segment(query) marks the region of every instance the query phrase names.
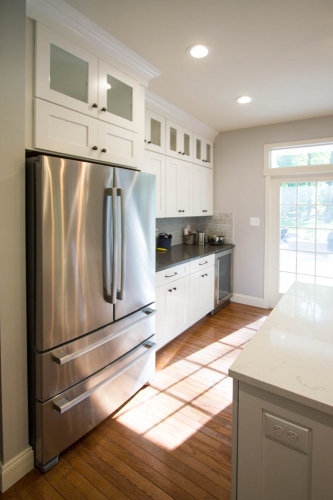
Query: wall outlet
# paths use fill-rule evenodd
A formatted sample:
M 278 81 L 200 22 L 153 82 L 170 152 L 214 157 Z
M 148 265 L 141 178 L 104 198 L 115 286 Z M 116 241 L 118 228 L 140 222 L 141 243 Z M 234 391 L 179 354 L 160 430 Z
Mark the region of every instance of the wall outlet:
M 270 438 L 280 442 L 283 444 L 296 449 L 304 453 L 308 453 L 309 443 L 309 438 L 310 430 L 304 427 L 266 412 L 264 412 L 264 417 L 265 435 Z
M 258 217 L 251 217 L 250 220 L 250 225 L 253 226 L 259 226 L 260 224 L 260 218 Z

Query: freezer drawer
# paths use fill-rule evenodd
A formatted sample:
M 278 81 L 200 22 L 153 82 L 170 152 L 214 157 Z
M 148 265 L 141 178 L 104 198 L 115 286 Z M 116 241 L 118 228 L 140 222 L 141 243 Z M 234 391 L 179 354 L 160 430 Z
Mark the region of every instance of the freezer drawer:
M 105 367 L 136 347 L 155 333 L 155 317 L 156 311 L 151 307 L 147 307 L 118 322 L 107 326 L 81 338 L 45 353 L 35 352 L 35 397 L 39 402 L 44 402 L 65 390 L 70 386 L 74 385 Z
M 89 431 L 109 415 L 116 410 L 154 376 L 155 362 L 155 345 L 153 336 L 150 340 L 145 342 L 119 360 L 72 388 L 44 403 L 36 402 L 36 443 L 35 447 L 36 459 L 36 466 L 45 471 L 49 468 L 47 464 L 51 461 L 51 467 L 57 455 Z

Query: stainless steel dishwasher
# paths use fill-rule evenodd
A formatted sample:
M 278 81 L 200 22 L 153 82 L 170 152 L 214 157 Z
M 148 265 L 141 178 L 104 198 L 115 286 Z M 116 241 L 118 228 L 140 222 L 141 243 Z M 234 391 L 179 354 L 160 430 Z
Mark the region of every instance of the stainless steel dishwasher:
M 228 303 L 233 294 L 233 248 L 228 249 L 220 251 L 215 254 L 215 286 L 214 305 L 214 309 L 211 314 L 213 314 Z

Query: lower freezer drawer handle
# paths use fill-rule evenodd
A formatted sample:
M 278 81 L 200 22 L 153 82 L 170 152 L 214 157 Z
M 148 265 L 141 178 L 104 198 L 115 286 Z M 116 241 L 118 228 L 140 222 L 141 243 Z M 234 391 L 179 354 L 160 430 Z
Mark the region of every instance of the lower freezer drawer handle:
M 68 401 L 65 397 L 61 396 L 54 401 L 54 409 L 62 414 L 73 407 L 78 404 L 101 388 L 106 385 L 110 382 L 115 379 L 127 370 L 133 366 L 143 357 L 147 354 L 147 350 L 140 355 L 136 358 L 114 373 L 90 389 L 70 401 Z M 146 341 L 142 345 L 148 349 L 155 348 L 156 344 L 150 341 Z

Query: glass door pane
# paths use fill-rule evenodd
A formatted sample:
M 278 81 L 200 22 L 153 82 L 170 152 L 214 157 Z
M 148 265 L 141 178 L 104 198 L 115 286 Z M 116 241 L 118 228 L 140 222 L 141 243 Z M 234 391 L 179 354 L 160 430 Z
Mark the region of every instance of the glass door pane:
M 107 111 L 112 114 L 118 116 L 127 120 L 132 121 L 133 119 L 133 91 L 132 87 L 124 83 L 112 76 L 108 74 L 107 77 Z
M 201 141 L 198 139 L 196 139 L 196 159 L 200 160 L 201 158 Z
M 88 102 L 88 79 L 89 63 L 51 43 L 50 46 L 50 89 L 86 103 Z
M 280 246 L 279 269 L 279 292 L 284 293 L 294 281 L 313 283 L 324 283 L 333 286 L 333 181 L 289 182 L 280 183 Z
M 170 128 L 170 150 L 176 152 L 177 150 L 177 131 L 175 128 L 171 127 Z
M 150 135 L 151 143 L 158 146 L 161 146 L 161 122 L 152 118 L 151 117 L 150 124 Z

